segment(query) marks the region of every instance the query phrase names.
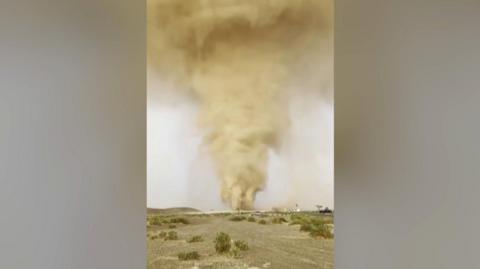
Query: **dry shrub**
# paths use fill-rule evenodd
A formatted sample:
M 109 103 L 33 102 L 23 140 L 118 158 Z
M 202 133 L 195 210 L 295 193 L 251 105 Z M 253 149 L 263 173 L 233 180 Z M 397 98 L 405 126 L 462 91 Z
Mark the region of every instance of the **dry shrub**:
M 192 237 L 188 240 L 186 241 L 189 243 L 200 242 L 204 241 L 202 236 L 194 236 Z
M 214 241 L 215 245 L 215 249 L 217 253 L 224 253 L 228 252 L 231 248 L 231 239 L 229 235 L 223 232 L 219 232 L 221 233 L 218 233 Z
M 242 221 L 246 219 L 244 216 L 232 216 L 232 217 L 228 219 L 231 221 Z
M 178 254 L 178 259 L 183 261 L 190 260 L 198 260 L 200 258 L 200 254 L 196 251 L 191 251 L 193 252 L 183 252 Z
M 173 231 L 169 231 L 166 236 L 165 239 L 166 240 L 178 240 L 178 236 L 177 232 Z
M 241 240 L 237 240 L 235 241 L 234 242 L 234 246 L 238 249 L 242 251 L 245 251 L 249 249 L 249 247 L 247 243 L 245 241 Z

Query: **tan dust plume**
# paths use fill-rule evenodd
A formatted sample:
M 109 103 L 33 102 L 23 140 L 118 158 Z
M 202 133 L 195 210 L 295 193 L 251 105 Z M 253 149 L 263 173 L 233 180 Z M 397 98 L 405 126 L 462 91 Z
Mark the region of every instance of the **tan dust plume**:
M 148 63 L 160 74 L 169 79 L 173 79 L 177 84 L 177 88 L 190 91 L 201 104 L 200 125 L 208 134 L 205 139 L 216 165 L 218 177 L 221 181 L 221 198 L 234 209 L 252 209 L 256 194 L 265 185 L 268 150 L 277 144 L 284 128 L 288 127 L 288 119 L 285 107 L 286 97 L 285 93 L 291 67 L 300 55 L 308 52 L 319 39 L 317 37 L 331 28 L 331 0 L 148 0 Z

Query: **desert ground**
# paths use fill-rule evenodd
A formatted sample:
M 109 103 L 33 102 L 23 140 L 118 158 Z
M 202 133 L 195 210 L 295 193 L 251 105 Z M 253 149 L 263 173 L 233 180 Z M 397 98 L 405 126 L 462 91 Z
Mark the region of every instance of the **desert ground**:
M 192 210 L 185 209 L 181 210 L 149 210 L 147 217 L 148 269 L 209 268 L 248 268 L 252 269 L 259 268 L 284 269 L 301 268 L 330 269 L 334 267 L 333 215 L 314 212 L 250 212 L 208 213 L 196 212 Z M 215 240 L 221 231 L 229 236 L 230 250 L 223 252 L 217 252 Z M 243 241 L 244 248 L 237 248 L 236 241 Z

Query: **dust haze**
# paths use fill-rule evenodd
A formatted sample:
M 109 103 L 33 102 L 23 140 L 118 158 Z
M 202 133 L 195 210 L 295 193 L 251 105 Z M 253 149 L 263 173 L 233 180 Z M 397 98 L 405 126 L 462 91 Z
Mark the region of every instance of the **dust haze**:
M 170 158 L 177 158 L 176 166 L 166 165 L 172 160 L 156 161 L 149 158 L 149 182 L 152 176 L 163 177 L 168 169 L 179 169 L 168 177 L 169 183 L 153 188 L 168 188 L 178 194 L 183 189 L 185 194 L 171 197 L 175 202 L 193 205 L 204 202 L 203 207 L 213 207 L 220 200 L 232 209 L 251 209 L 262 205 L 291 206 L 308 196 L 309 203 L 319 203 L 317 197 L 323 195 L 330 207 L 333 199 L 332 82 L 333 57 L 332 40 L 332 2 L 324 0 L 193 0 L 189 1 L 167 0 L 148 0 L 148 55 L 149 75 L 148 80 L 149 108 L 149 151 L 154 151 L 153 146 L 167 145 Z M 166 129 L 182 130 L 180 134 L 166 136 Z M 264 200 L 261 194 L 255 204 L 257 193 L 262 191 L 272 198 Z M 150 137 L 152 128 L 157 128 L 160 139 Z M 151 111 L 163 115 L 164 122 L 157 121 Z M 195 171 L 196 175 L 188 174 L 186 170 Z M 157 192 L 149 189 L 149 197 Z

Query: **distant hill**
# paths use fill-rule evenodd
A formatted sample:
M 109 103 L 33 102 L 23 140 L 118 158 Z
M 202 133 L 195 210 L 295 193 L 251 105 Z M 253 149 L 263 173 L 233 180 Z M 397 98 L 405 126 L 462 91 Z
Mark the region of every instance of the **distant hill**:
M 152 208 L 147 208 L 147 214 L 175 214 L 184 213 L 201 212 L 201 211 L 194 208 L 186 207 L 177 207 L 173 208 L 166 208 L 162 209 Z

